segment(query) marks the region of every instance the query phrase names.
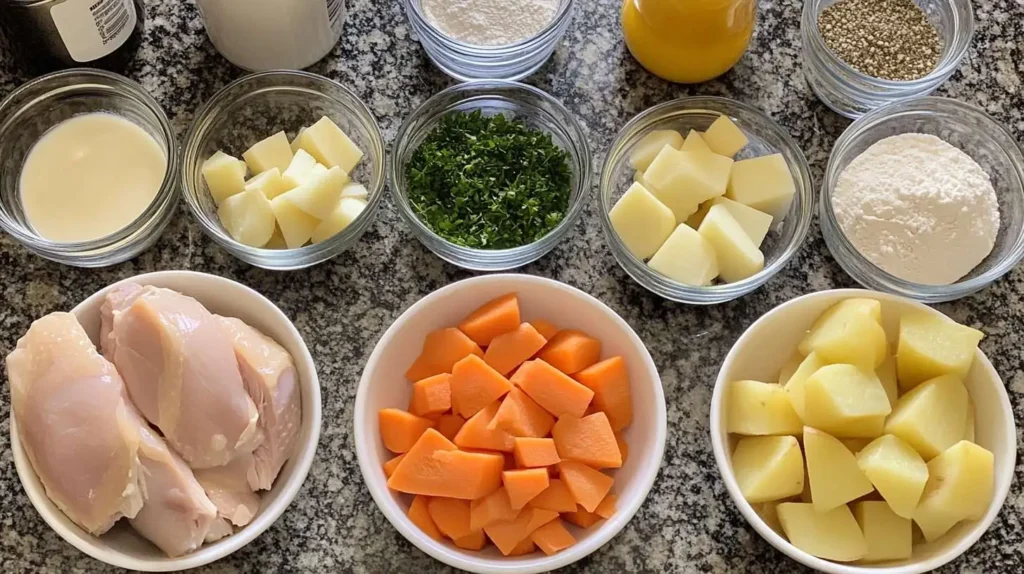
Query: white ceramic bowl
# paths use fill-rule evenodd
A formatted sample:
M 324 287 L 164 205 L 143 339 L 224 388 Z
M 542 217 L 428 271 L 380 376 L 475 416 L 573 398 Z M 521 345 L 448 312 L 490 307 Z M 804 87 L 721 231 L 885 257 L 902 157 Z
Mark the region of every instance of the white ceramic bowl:
M 590 554 L 614 537 L 639 509 L 655 479 L 662 459 L 666 435 L 666 408 L 659 374 L 643 343 L 624 320 L 600 301 L 577 289 L 549 279 L 519 274 L 500 274 L 472 278 L 446 286 L 423 298 L 403 313 L 384 334 L 371 355 L 362 376 L 356 398 L 354 427 L 357 453 L 363 477 L 377 505 L 397 530 L 420 550 L 451 566 L 476 573 L 499 574 L 505 573 L 528 574 L 561 568 Z M 504 557 L 492 546 L 481 552 L 468 551 L 429 538 L 405 516 L 412 497 L 388 490 L 382 464 L 394 455 L 387 451 L 380 437 L 377 412 L 386 407 L 407 408 L 411 386 L 403 375 L 420 351 L 426 334 L 439 328 L 453 326 L 473 310 L 494 297 L 517 291 L 524 320 L 544 318 L 561 327 L 578 328 L 603 342 L 603 357 L 622 355 L 629 369 L 634 407 L 634 421 L 624 432 L 630 453 L 623 467 L 615 471 L 613 491 L 619 496 L 616 515 L 584 531 L 569 525 L 578 543 L 552 557 L 537 553 L 520 557 Z
M 287 349 L 293 357 L 299 376 L 303 412 L 297 450 L 282 469 L 271 490 L 261 493 L 260 510 L 250 524 L 233 535 L 211 544 L 205 544 L 195 552 L 181 557 L 170 558 L 133 531 L 124 520 L 100 537 L 90 535 L 68 519 L 47 497 L 21 445 L 13 412 L 11 416 L 11 447 L 19 478 L 32 504 L 49 526 L 68 542 L 93 558 L 125 569 L 152 572 L 178 571 L 205 565 L 231 554 L 256 538 L 280 517 L 296 495 L 309 471 L 318 441 L 321 419 L 320 387 L 312 358 L 301 336 L 289 319 L 276 305 L 252 289 L 225 278 L 189 271 L 165 271 L 136 276 L 107 287 L 92 295 L 72 310 L 94 341 L 98 340 L 101 304 L 106 294 L 119 283 L 130 282 L 173 289 L 196 299 L 214 313 L 239 318 L 271 337 Z
M 774 547 L 802 564 L 829 574 L 916 574 L 931 571 L 957 558 L 978 540 L 995 519 L 1006 498 L 1014 472 L 1016 452 L 1016 433 L 1012 409 L 1003 383 L 990 362 L 979 349 L 972 367 L 964 382 L 976 407 L 976 443 L 994 453 L 995 469 L 995 488 L 992 502 L 982 520 L 962 522 L 939 540 L 930 544 L 915 545 L 913 557 L 906 560 L 872 564 L 844 564 L 821 559 L 796 548 L 764 522 L 742 495 L 732 471 L 728 437 L 725 429 L 724 386 L 733 380 L 748 379 L 773 381 L 803 335 L 822 312 L 838 301 L 852 297 L 868 297 L 881 301 L 884 327 L 891 342 L 897 340 L 899 315 L 912 310 L 923 310 L 940 315 L 938 311 L 899 296 L 864 290 L 845 289 L 814 293 L 791 300 L 766 313 L 740 337 L 726 357 L 716 382 L 711 404 L 711 429 L 713 450 L 720 473 L 730 495 L 749 524 Z

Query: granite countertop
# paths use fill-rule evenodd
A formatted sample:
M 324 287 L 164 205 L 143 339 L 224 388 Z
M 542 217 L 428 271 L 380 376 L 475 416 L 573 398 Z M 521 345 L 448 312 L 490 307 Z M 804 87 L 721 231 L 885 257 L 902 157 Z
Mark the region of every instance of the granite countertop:
M 403 310 L 434 289 L 471 275 L 436 258 L 407 231 L 389 199 L 380 211 L 375 225 L 355 248 L 331 261 L 306 271 L 279 273 L 257 270 L 233 258 L 202 234 L 183 205 L 158 245 L 132 261 L 105 270 L 80 270 L 51 263 L 29 253 L 6 235 L 0 236 L 0 350 L 6 355 L 34 319 L 51 311 L 66 310 L 96 290 L 120 278 L 154 270 L 191 269 L 229 277 L 257 289 L 282 307 L 305 337 L 318 365 L 323 393 L 323 426 L 317 457 L 298 497 L 280 520 L 254 542 L 228 558 L 202 569 L 209 572 L 331 571 L 346 572 L 450 572 L 404 540 L 376 508 L 358 472 L 352 430 L 353 406 L 358 378 L 376 340 Z M 658 480 L 639 513 L 612 542 L 565 572 L 798 572 L 800 567 L 764 542 L 742 519 L 719 480 L 710 445 L 707 413 L 718 365 L 742 330 L 770 308 L 805 292 L 855 285 L 829 255 L 815 222 L 806 243 L 788 267 L 755 293 L 727 304 L 701 308 L 667 302 L 637 286 L 616 264 L 600 231 L 595 205 L 589 206 L 575 230 L 556 250 L 520 272 L 552 277 L 592 293 L 622 315 L 646 343 L 662 375 L 668 407 L 669 439 Z M 563 101 L 585 125 L 598 168 L 615 133 L 637 112 L 675 97 L 698 94 L 727 95 L 761 108 L 789 130 L 805 153 L 819 182 L 832 144 L 848 123 L 816 100 L 803 79 L 798 28 L 802 3 L 792 0 L 762 0 L 759 25 L 749 53 L 722 78 L 696 87 L 673 86 L 650 75 L 634 62 L 621 39 L 616 0 L 580 1 L 574 23 L 550 62 L 527 80 Z M 350 13 L 341 42 L 329 56 L 310 70 L 342 82 L 357 92 L 375 114 L 390 145 L 403 118 L 420 103 L 452 82 L 434 68 L 411 33 L 399 1 L 348 0 Z M 149 0 L 144 43 L 128 73 L 161 101 L 181 137 L 199 106 L 229 81 L 244 73 L 220 57 L 207 39 L 193 1 Z M 960 69 L 938 93 L 979 105 L 1024 139 L 1024 5 L 1018 0 L 977 0 L 975 41 Z M 5 572 L 87 572 L 111 570 L 62 541 L 36 514 L 19 484 L 8 445 L 7 422 L 9 391 L 4 383 L 0 399 L 0 557 Z M 979 294 L 941 307 L 944 312 L 989 334 L 981 345 L 1007 383 L 1017 420 L 1024 420 L 1024 303 L 1024 270 L 1019 269 Z M 942 570 L 946 572 L 1024 572 L 1024 466 L 1018 466 L 1014 484 L 997 522 L 967 554 Z M 27 79 L 0 52 L 0 98 Z

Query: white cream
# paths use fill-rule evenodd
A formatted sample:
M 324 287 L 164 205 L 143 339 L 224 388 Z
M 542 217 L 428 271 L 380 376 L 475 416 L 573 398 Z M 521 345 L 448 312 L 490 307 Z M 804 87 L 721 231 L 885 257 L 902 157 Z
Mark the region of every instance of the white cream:
M 22 170 L 20 181 L 21 200 L 29 224 L 41 237 L 58 242 L 73 242 L 93 240 L 112 234 L 128 226 L 150 205 L 161 187 L 167 169 L 167 158 L 161 145 L 143 129 L 127 119 L 108 113 L 90 113 L 66 120 L 47 132 L 30 150 Z

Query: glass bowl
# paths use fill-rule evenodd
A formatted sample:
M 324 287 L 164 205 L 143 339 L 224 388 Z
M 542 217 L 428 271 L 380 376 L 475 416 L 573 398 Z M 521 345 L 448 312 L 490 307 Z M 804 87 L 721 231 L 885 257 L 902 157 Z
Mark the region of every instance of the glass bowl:
M 353 246 L 370 226 L 383 199 L 385 153 L 384 144 L 379 128 L 370 110 L 353 92 L 334 81 L 308 72 L 277 70 L 247 75 L 223 88 L 198 112 L 186 137 L 182 166 L 182 184 L 187 205 L 206 234 L 239 259 L 262 268 L 276 270 L 300 269 L 326 261 Z M 338 125 L 363 152 L 364 156 L 351 175 L 353 181 L 363 184 L 369 192 L 368 204 L 360 216 L 342 232 L 325 241 L 293 249 L 268 249 L 246 246 L 234 240 L 220 223 L 216 205 L 201 174 L 202 163 L 219 150 L 238 158 L 253 144 L 283 129 L 291 140 L 302 127 L 312 124 L 325 115 Z
M 157 102 L 138 84 L 117 74 L 93 69 L 71 69 L 40 77 L 16 89 L 0 105 L 0 227 L 31 251 L 53 261 L 79 267 L 104 267 L 130 259 L 153 245 L 166 227 L 177 204 L 178 153 L 175 137 L 165 114 Z M 160 188 L 150 205 L 131 223 L 119 231 L 102 238 L 81 242 L 56 242 L 40 237 L 28 222 L 21 199 L 19 182 L 23 165 L 34 144 L 49 130 L 58 124 L 75 116 L 96 112 L 110 113 L 128 120 L 145 130 L 161 147 L 167 159 L 166 171 Z
M 430 58 L 440 70 L 458 80 L 491 79 L 518 80 L 532 74 L 546 62 L 565 33 L 571 21 L 575 0 L 560 0 L 560 4 L 553 20 L 535 36 L 511 44 L 496 46 L 473 45 L 461 42 L 445 35 L 428 21 L 421 7 L 421 0 L 403 0 L 410 25 Z
M 481 271 L 496 271 L 516 268 L 536 260 L 552 250 L 571 229 L 581 214 L 590 192 L 591 154 L 580 124 L 563 105 L 540 89 L 520 83 L 496 80 L 480 80 L 452 86 L 427 100 L 406 119 L 399 131 L 391 153 L 389 172 L 390 187 L 401 215 L 417 238 L 429 249 L 446 261 L 467 269 Z M 445 115 L 455 111 L 470 112 L 480 109 L 484 115 L 504 114 L 550 134 L 553 142 L 568 153 L 572 175 L 569 208 L 562 221 L 542 238 L 532 243 L 517 248 L 488 250 L 464 247 L 450 242 L 436 234 L 419 219 L 409 202 L 405 167 L 420 144 Z
M 874 78 L 861 73 L 837 57 L 823 42 L 817 24 L 820 13 L 838 0 L 809 0 L 804 3 L 800 33 L 804 51 L 803 68 L 808 84 L 820 100 L 835 111 L 850 118 L 856 118 L 871 110 L 890 103 L 929 94 L 952 75 L 968 51 L 974 28 L 974 19 L 970 0 L 915 0 L 916 4 L 924 11 L 928 19 L 936 28 L 943 45 L 939 60 L 934 70 L 924 77 L 910 81 L 893 81 Z
M 1024 256 L 1024 158 L 1016 141 L 1006 129 L 978 108 L 948 98 L 924 97 L 890 105 L 867 114 L 850 125 L 838 139 L 831 153 L 822 184 L 819 209 L 822 233 L 832 255 L 849 275 L 868 288 L 889 292 L 927 303 L 936 303 L 960 298 L 980 290 L 1011 270 Z M 832 208 L 831 197 L 840 174 L 853 159 L 878 140 L 894 135 L 911 132 L 933 134 L 966 152 L 990 174 L 1000 209 L 1000 227 L 993 250 L 971 273 L 952 285 L 927 285 L 905 281 L 885 272 L 861 255 L 842 231 Z
M 664 298 L 679 302 L 703 305 L 716 304 L 732 300 L 754 291 L 782 269 L 798 250 L 807 234 L 813 213 L 813 190 L 807 162 L 799 147 L 777 123 L 757 109 L 733 100 L 717 97 L 687 97 L 666 102 L 647 110 L 630 120 L 617 135 L 605 160 L 600 181 L 600 203 L 601 221 L 609 247 L 620 266 L 639 284 Z M 692 129 L 704 132 L 720 115 L 727 115 L 744 133 L 750 143 L 736 156 L 737 160 L 777 153 L 782 153 L 793 178 L 796 191 L 788 213 L 781 221 L 774 222 L 761 247 L 764 257 L 764 268 L 755 275 L 738 282 L 705 286 L 695 286 L 679 283 L 654 270 L 631 253 L 613 229 L 609 213 L 615 203 L 633 182 L 634 170 L 628 163 L 629 155 L 638 142 L 653 130 L 674 129 L 685 135 Z

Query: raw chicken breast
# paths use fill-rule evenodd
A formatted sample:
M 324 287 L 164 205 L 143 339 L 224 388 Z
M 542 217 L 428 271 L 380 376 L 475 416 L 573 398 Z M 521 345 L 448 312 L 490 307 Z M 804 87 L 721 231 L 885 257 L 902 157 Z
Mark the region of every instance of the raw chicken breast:
M 228 464 L 223 466 L 195 471 L 197 479 L 216 508 L 218 519 L 208 533 L 206 540 L 211 541 L 221 538 L 232 533 L 235 526 L 240 527 L 247 525 L 253 518 L 259 509 L 260 499 L 248 482 L 247 476 L 253 467 L 253 458 L 251 454 L 241 456 Z
M 132 400 L 146 418 L 160 430 L 168 442 L 193 469 L 221 466 L 239 456 L 252 452 L 263 440 L 257 425 L 258 413 L 242 382 L 230 336 L 222 323 L 194 299 L 168 289 L 127 285 L 114 290 L 103 307 L 104 322 L 109 324 L 102 341 L 105 355 L 110 356 L 123 377 Z
M 143 503 L 138 470 L 139 430 L 121 378 L 112 365 L 100 355 L 73 314 L 53 313 L 34 322 L 6 361 L 14 415 L 25 451 L 49 498 L 74 522 L 93 535 L 103 534 L 122 516 L 135 517 Z

